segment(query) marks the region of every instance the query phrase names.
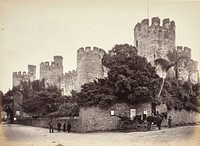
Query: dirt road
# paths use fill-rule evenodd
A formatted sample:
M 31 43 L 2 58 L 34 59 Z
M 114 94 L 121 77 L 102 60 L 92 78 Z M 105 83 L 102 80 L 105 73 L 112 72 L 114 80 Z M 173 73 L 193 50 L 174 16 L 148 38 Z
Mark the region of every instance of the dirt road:
M 152 146 L 163 146 L 161 145 L 168 146 L 200 146 L 200 126 L 188 126 L 172 128 L 170 129 L 164 127 L 161 131 L 157 130 L 145 132 L 132 132 L 128 133 L 112 132 L 104 132 L 82 133 L 65 133 L 61 132 L 49 133 L 48 129 L 18 125 L 0 124 L 0 146 Z

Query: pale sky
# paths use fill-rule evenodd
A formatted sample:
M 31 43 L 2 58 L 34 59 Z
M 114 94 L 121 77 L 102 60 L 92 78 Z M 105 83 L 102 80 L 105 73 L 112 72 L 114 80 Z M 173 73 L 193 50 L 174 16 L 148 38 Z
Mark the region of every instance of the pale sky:
M 39 64 L 44 61 L 53 61 L 53 56 L 58 55 L 63 55 L 64 72 L 67 72 L 73 69 L 76 69 L 76 63 L 77 49 L 81 47 L 92 46 L 100 47 L 106 51 L 110 50 L 115 44 L 122 44 L 127 43 L 134 46 L 134 27 L 137 23 L 148 17 L 147 9 L 148 1 L 120 0 L 93 0 L 21 0 L 0 0 L 0 83 L 0 89 L 5 93 L 8 89 L 12 89 L 12 72 L 25 71 L 27 72 L 28 68 L 28 64 L 37 65 L 37 79 L 39 79 Z M 193 2 L 189 1 L 149 1 L 149 18 L 158 17 L 161 19 L 168 18 L 175 21 L 176 25 L 176 46 L 186 46 L 192 48 L 192 58 L 200 63 L 199 53 L 200 55 L 200 1 Z

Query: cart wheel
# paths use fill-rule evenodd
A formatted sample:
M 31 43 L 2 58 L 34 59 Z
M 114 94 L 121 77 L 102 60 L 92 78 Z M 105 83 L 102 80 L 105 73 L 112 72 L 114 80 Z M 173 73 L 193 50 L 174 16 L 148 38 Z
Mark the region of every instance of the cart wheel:
M 141 131 L 145 131 L 143 132 L 148 131 L 148 122 L 146 120 L 142 125 Z
M 128 132 L 128 130 L 130 130 L 132 126 L 132 123 L 129 121 L 123 121 L 120 126 L 120 131 L 123 132 Z

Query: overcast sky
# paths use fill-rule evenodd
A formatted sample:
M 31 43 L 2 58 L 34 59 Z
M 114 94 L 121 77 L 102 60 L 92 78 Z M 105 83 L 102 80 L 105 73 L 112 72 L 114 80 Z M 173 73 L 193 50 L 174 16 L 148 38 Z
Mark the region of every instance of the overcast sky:
M 76 52 L 79 47 L 94 46 L 99 47 L 107 51 L 111 49 L 116 44 L 122 44 L 126 43 L 134 45 L 134 27 L 138 21 L 139 22 L 148 17 L 148 1 L 120 0 L 98 0 L 83 0 L 28 0 L 0 0 L 0 83 L 0 89 L 5 93 L 8 89 L 12 89 L 12 72 L 19 71 L 27 71 L 28 64 L 32 64 L 37 66 L 37 77 L 39 80 L 39 64 L 43 61 L 53 61 L 53 55 L 63 55 L 64 72 L 67 72 L 73 69 L 76 69 Z M 186 46 L 192 48 L 192 58 L 200 63 L 199 53 L 200 54 L 200 1 L 193 2 L 185 1 L 186 2 L 162 1 L 149 1 L 149 18 L 156 17 L 160 17 L 160 19 L 168 18 L 175 21 L 176 25 L 176 45 Z

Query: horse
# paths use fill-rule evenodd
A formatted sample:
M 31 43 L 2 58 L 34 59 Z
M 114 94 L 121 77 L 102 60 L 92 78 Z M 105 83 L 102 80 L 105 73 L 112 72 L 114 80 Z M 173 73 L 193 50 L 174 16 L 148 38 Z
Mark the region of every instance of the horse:
M 148 116 L 146 120 L 147 120 L 149 129 L 150 131 L 151 129 L 152 122 L 154 124 L 157 124 L 157 126 L 159 129 L 160 131 L 161 129 L 161 124 L 164 118 L 167 119 L 167 112 L 166 112 L 164 113 L 163 113 L 151 116 Z

